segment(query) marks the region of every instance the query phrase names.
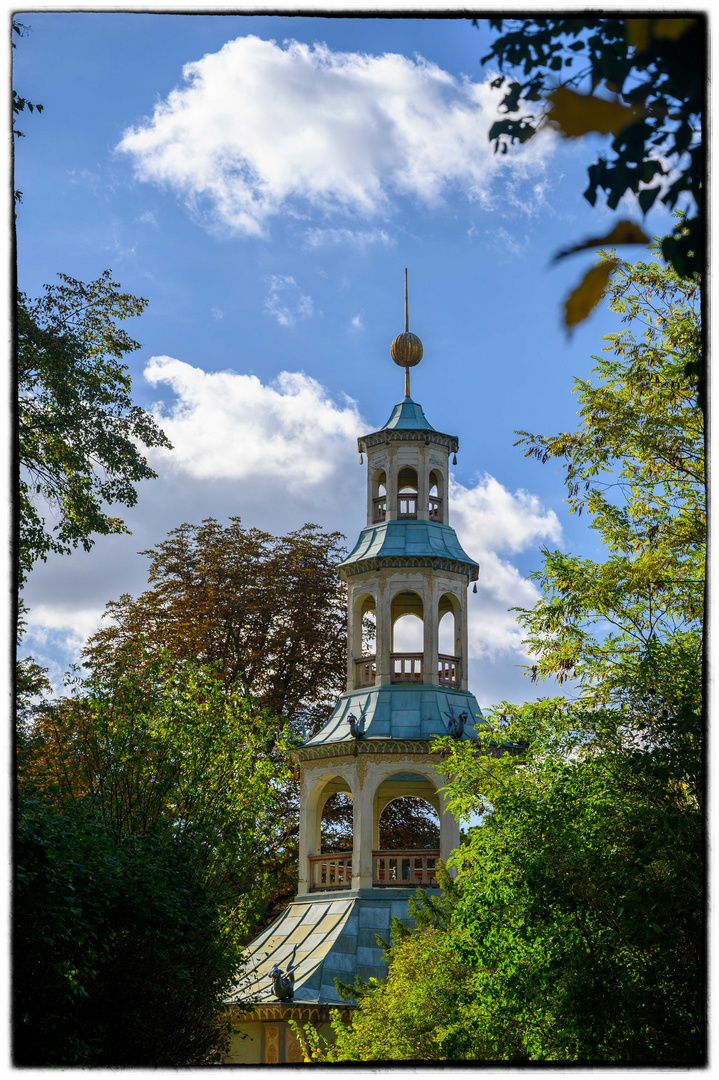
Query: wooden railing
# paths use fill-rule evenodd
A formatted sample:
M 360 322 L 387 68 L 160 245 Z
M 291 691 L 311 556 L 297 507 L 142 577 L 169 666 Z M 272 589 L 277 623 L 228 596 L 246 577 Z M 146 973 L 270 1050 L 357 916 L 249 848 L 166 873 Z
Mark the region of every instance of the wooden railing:
M 391 683 L 421 683 L 423 679 L 423 653 L 391 653 L 390 660 Z
M 373 855 L 373 887 L 399 887 L 436 886 L 436 865 L 440 855 L 439 850 L 402 850 L 398 851 L 384 850 L 374 850 Z
M 374 514 L 373 521 L 383 521 L 386 517 L 386 502 L 387 504 L 386 496 L 373 498 Z
M 456 687 L 460 687 L 460 658 L 455 656 L 443 655 L 438 655 L 438 676 L 440 685 Z
M 376 675 L 376 658 L 374 655 L 354 660 L 355 666 L 355 688 L 375 685 Z
M 309 856 L 310 870 L 310 880 L 309 891 L 331 891 L 351 888 L 353 854 L 351 851 L 327 855 L 319 855 Z

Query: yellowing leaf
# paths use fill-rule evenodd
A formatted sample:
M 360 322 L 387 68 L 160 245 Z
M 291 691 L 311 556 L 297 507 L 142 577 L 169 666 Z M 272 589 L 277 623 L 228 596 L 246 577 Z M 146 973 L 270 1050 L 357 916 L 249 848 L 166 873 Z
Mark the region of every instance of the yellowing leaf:
M 570 293 L 565 302 L 564 326 L 568 329 L 587 318 L 602 296 L 606 288 L 610 275 L 618 264 L 618 260 L 607 260 L 590 269 L 576 288 Z
M 679 40 L 696 22 L 696 18 L 667 18 L 659 19 L 631 18 L 626 20 L 626 41 L 639 54 L 646 51 L 652 38 L 662 40 Z
M 684 35 L 696 22 L 696 18 L 664 18 L 653 20 L 652 33 L 655 38 L 661 39 L 676 40 Z
M 642 53 L 648 46 L 650 38 L 650 28 L 651 20 L 646 18 L 631 18 L 626 20 L 626 39 L 628 44 L 635 49 L 637 53 Z
M 581 94 L 564 87 L 559 87 L 548 96 L 552 107 L 549 119 L 565 137 L 579 137 L 590 132 L 598 132 L 602 134 L 615 134 L 627 126 L 643 113 L 637 108 L 625 105 L 617 100 L 610 100 L 589 94 Z
M 611 231 L 602 237 L 592 237 L 569 248 L 559 251 L 554 257 L 554 261 L 576 252 L 591 248 L 629 244 L 644 244 L 649 243 L 649 238 L 637 224 L 625 219 L 617 223 Z

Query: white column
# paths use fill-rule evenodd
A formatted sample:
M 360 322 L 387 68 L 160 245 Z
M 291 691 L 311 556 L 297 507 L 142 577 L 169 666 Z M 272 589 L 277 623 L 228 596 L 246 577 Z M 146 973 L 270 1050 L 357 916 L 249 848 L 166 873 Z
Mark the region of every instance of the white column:
M 359 783 L 356 773 L 353 788 L 353 868 L 352 889 L 371 888 L 373 883 L 372 867 L 373 833 L 373 786 L 367 777 L 363 788 L 359 789 Z
M 438 685 L 438 625 L 437 608 L 438 602 L 435 592 L 435 582 L 433 578 L 423 591 L 423 648 L 424 656 L 423 661 L 424 667 L 423 680 L 424 684 Z
M 398 469 L 396 461 L 396 455 L 394 446 L 389 446 L 389 458 L 386 472 L 387 478 L 387 507 L 385 520 L 395 520 L 397 517 L 397 493 L 398 489 L 397 476 Z
M 311 809 L 308 804 L 307 794 L 310 784 L 301 784 L 299 834 L 299 849 L 298 868 L 299 872 L 298 885 L 298 894 L 308 893 L 310 887 L 309 870 L 309 856 L 319 853 L 317 849 L 318 816 L 316 807 Z M 302 777 L 302 765 L 300 765 L 300 776 Z
M 459 655 L 461 659 L 461 689 L 468 690 L 468 637 L 467 614 L 467 590 L 463 587 L 460 605 L 460 648 Z
M 421 446 L 416 465 L 418 480 L 418 493 L 417 516 L 418 520 L 429 521 L 429 516 L 428 500 L 429 494 L 429 472 L 428 457 L 429 447 Z
M 354 608 L 354 588 L 348 579 L 347 584 L 348 607 L 347 614 L 347 688 L 348 692 L 355 688 L 355 671 L 354 660 L 356 645 L 355 639 L 356 635 L 356 631 L 355 626 L 356 620 Z
M 388 685 L 391 681 L 390 655 L 391 647 L 391 601 L 390 590 L 387 582 L 379 582 L 377 592 L 376 621 L 376 666 L 377 674 L 376 685 Z

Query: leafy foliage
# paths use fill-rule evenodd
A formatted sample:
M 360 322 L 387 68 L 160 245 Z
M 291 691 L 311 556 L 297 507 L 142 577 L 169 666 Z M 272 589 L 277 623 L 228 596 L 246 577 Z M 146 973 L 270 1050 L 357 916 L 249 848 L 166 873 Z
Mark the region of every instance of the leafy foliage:
M 168 539 L 142 554 L 149 556 L 151 588 L 136 599 L 126 595 L 107 605 L 106 614 L 114 620 L 91 638 L 86 653 L 91 664 L 106 664 L 141 645 L 152 653 L 165 651 L 174 658 L 217 664 L 226 685 L 238 685 L 275 714 L 287 717 L 297 731 L 304 723 L 309 733 L 316 731 L 329 713 L 345 684 L 346 601 L 341 593 L 335 567 L 342 554 L 340 533 L 324 533 L 318 526 L 308 524 L 282 538 L 255 529 L 245 529 L 236 516 L 225 527 L 211 517 L 198 526 L 185 524 L 170 532 Z
M 141 836 L 112 837 L 82 798 L 59 803 L 46 792 L 24 786 L 19 797 L 16 847 L 17 877 L 13 986 L 15 1064 L 28 1067 L 75 1066 L 133 1067 L 207 1063 L 215 1058 L 224 1036 L 220 1003 L 240 957 L 223 942 L 218 913 L 203 884 L 202 857 L 188 837 L 172 836 L 167 829 L 155 828 Z
M 474 778 L 492 798 L 493 811 L 458 855 L 461 889 L 450 936 L 477 976 L 471 1014 L 490 1058 L 571 1061 L 640 1061 L 698 1064 L 702 1053 L 702 824 L 699 806 L 681 777 L 667 776 L 661 752 L 613 753 L 608 749 L 565 759 L 539 752 L 539 748 L 502 788 L 493 787 L 480 763 Z M 699 714 L 688 709 L 681 718 L 696 739 L 701 727 Z
M 20 514 L 19 566 L 23 582 L 37 558 L 45 559 L 49 552 L 67 553 L 79 544 L 89 551 L 93 534 L 128 532 L 121 519 L 107 513 L 104 504 L 118 502 L 131 507 L 136 501 L 135 483 L 155 476 L 137 446 L 171 446 L 149 415 L 130 401 L 131 379 L 121 357 L 140 347 L 116 322 L 142 313 L 147 301 L 119 291 L 108 270 L 89 285 L 61 274 L 61 285 L 47 286 L 45 296 L 33 302 L 19 292 L 17 306 L 19 504 Z M 48 529 L 43 509 L 59 519 L 52 530 Z
M 503 89 L 502 110 L 508 115 L 491 126 L 490 137 L 504 154 L 512 143 L 524 143 L 548 123 L 569 139 L 595 132 L 611 138 L 610 153 L 601 152 L 588 169 L 588 186 L 583 196 L 594 206 L 600 191 L 606 194 L 607 206 L 614 211 L 627 193 L 634 194 L 643 215 L 659 200 L 669 208 L 682 207 L 689 215 L 661 244 L 662 255 L 680 277 L 693 280 L 701 270 L 703 195 L 702 123 L 707 49 L 705 19 L 698 15 L 690 18 L 495 18 L 488 21 L 498 34 L 483 62 L 496 61 L 502 71 L 512 67 L 517 77 L 500 75 L 492 85 Z M 593 269 L 569 298 L 565 321 L 568 328 L 585 317 L 603 294 Z M 621 223 L 628 235 L 619 238 L 614 227 L 607 236 L 577 244 L 571 251 L 592 245 L 645 242 L 630 221 Z
M 702 414 L 694 407 L 694 381 L 685 377 L 687 368 L 701 353 L 701 332 L 698 283 L 680 280 L 670 269 L 661 270 L 656 264 L 620 264 L 609 291 L 609 307 L 621 315 L 625 328 L 607 337 L 609 358 L 597 358 L 596 379 L 575 381 L 582 421 L 578 431 L 547 437 L 518 432 L 527 454 L 543 462 L 555 459 L 563 462 L 571 513 L 588 512 L 609 556 L 603 563 L 545 550 L 543 569 L 534 575 L 542 587 L 542 601 L 521 615 L 532 653 L 538 657 L 532 672 L 535 679 L 576 677 L 596 701 L 611 701 L 614 687 L 628 689 L 627 670 L 644 655 L 651 641 L 683 640 L 686 649 L 700 653 L 706 523 Z
M 142 667 L 130 663 L 94 673 L 70 698 L 42 708 L 18 743 L 18 894 L 16 906 L 16 1057 L 28 1064 L 135 1066 L 199 1064 L 211 1060 L 222 1044 L 222 1000 L 242 962 L 242 946 L 266 920 L 277 887 L 277 855 L 286 843 L 286 825 L 279 811 L 281 789 L 291 769 L 277 722 L 207 670 L 192 664 L 157 661 Z

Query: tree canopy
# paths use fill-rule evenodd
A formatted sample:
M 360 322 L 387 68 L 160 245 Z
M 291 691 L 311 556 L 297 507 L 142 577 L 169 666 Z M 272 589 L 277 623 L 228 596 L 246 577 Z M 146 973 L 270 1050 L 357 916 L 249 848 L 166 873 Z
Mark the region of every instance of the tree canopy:
M 328 716 L 345 682 L 346 603 L 335 568 L 343 553 L 340 533 L 326 533 L 311 523 L 283 537 L 243 527 L 239 518 L 231 517 L 227 526 L 210 517 L 200 525 L 183 524 L 169 533 L 168 538 L 143 553 L 150 559 L 149 578 L 152 587 L 135 599 L 127 595 L 107 604 L 108 623 L 89 640 L 85 656 L 91 665 L 106 664 L 130 651 L 136 657 L 139 645 L 151 655 L 164 651 L 177 660 L 189 658 L 205 663 L 216 663 L 226 685 L 237 685 L 276 715 L 286 717 L 296 729 L 313 733 Z
M 117 664 L 76 685 L 72 697 L 39 707 L 29 728 L 21 729 L 18 750 L 17 896 L 15 905 L 14 972 L 15 1057 L 17 1064 L 120 1067 L 199 1065 L 216 1059 L 224 1038 L 222 1001 L 241 969 L 242 947 L 265 923 L 284 874 L 291 876 L 291 860 L 281 854 L 292 841 L 282 809 L 282 791 L 291 768 L 277 720 L 220 679 L 211 669 L 159 659 L 143 667 Z
M 20 534 L 19 539 L 19 569 L 22 583 L 37 559 L 45 559 L 49 552 L 67 553 L 80 544 L 89 551 L 94 536 L 128 531 L 122 520 L 108 512 L 108 504 L 135 505 L 137 482 L 157 476 L 140 452 L 139 446 L 171 446 L 151 417 L 130 399 L 131 379 L 121 357 L 140 347 L 117 323 L 142 313 L 148 301 L 121 292 L 107 270 L 95 281 L 87 284 L 60 273 L 61 285 L 45 286 L 45 295 L 35 302 L 18 292 L 17 312 L 18 441 Z M 58 519 L 51 529 L 46 522 L 46 515 Z

